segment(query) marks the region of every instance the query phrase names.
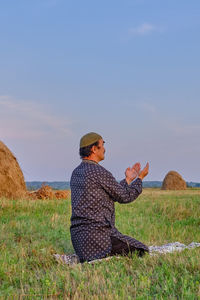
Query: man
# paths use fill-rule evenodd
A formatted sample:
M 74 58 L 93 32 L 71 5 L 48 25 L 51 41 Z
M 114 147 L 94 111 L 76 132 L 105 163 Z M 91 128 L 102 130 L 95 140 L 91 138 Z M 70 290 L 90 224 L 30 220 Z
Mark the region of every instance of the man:
M 79 258 L 80 262 L 89 261 L 119 254 L 126 255 L 130 252 L 136 251 L 140 256 L 149 251 L 147 246 L 131 237 L 121 234 L 115 227 L 115 213 L 114 202 L 127 203 L 134 201 L 142 191 L 142 180 L 148 173 L 148 162 L 145 168 L 141 172 L 139 162 L 131 168 L 127 168 L 125 174 L 125 179 L 118 183 L 112 175 L 112 174 L 98 163 L 104 159 L 105 151 L 104 142 L 101 136 L 96 133 L 92 132 L 83 136 L 80 141 L 80 148 L 79 152 L 82 159 L 81 164 L 73 171 L 70 182 L 72 207 L 71 225 L 70 229 L 71 233 L 71 238 L 74 249 Z M 134 182 L 131 181 L 138 177 Z

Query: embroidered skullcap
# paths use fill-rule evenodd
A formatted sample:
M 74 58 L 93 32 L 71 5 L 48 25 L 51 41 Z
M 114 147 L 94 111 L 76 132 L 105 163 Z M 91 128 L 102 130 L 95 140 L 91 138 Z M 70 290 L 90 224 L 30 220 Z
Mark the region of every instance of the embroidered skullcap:
M 89 132 L 91 133 L 86 134 L 81 138 L 80 143 L 80 148 L 82 148 L 93 144 L 103 138 L 98 134 L 93 132 Z

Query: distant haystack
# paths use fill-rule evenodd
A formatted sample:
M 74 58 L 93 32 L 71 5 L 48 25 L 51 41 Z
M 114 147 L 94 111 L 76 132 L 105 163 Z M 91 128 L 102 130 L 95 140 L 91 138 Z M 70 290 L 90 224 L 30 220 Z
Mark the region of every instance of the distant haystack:
M 12 153 L 1 140 L 0 142 L 0 197 L 14 198 L 18 198 L 24 196 L 26 192 L 26 187 L 23 174 L 15 156 Z
M 165 190 L 185 190 L 187 188 L 186 183 L 179 173 L 178 173 L 175 171 L 170 171 L 165 177 L 162 185 L 162 189 Z
M 36 198 L 41 199 L 54 199 L 55 197 L 53 190 L 50 186 L 46 185 L 43 184 L 41 188 L 35 192 Z
M 32 199 L 43 199 L 41 200 L 48 199 L 65 199 L 69 198 L 70 194 L 70 191 L 68 190 L 60 190 L 54 191 L 50 186 L 43 184 L 41 188 L 36 191 L 28 192 L 29 197 Z
M 69 190 L 59 190 L 55 192 L 55 197 L 58 199 L 67 199 L 68 198 L 70 194 Z

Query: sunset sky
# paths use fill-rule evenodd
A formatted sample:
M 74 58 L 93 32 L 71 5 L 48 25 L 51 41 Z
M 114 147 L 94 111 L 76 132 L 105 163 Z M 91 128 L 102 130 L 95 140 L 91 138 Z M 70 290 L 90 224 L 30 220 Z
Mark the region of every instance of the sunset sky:
M 78 154 L 80 137 L 86 133 L 94 131 L 102 135 L 105 141 L 106 157 L 102 165 L 111 171 L 117 179 L 123 179 L 125 168 L 139 160 L 143 166 L 148 160 L 150 164 L 150 172 L 146 180 L 162 180 L 168 171 L 173 170 L 178 171 L 186 181 L 200 182 L 200 0 L 169 0 L 165 1 L 159 0 L 44 0 L 0 1 L 0 139 L 8 146 L 18 159 L 26 180 L 55 181 L 69 181 L 72 170 L 81 162 Z

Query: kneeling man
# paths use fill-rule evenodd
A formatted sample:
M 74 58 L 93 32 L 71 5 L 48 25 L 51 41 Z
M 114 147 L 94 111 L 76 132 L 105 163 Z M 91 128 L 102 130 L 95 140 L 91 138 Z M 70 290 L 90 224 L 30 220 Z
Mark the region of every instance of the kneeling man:
M 105 257 L 119 254 L 126 255 L 130 252 L 136 251 L 140 256 L 149 251 L 147 246 L 133 238 L 122 234 L 115 228 L 115 211 L 114 202 L 118 202 L 123 204 L 132 202 L 139 196 L 142 191 L 142 180 L 148 173 L 148 163 L 142 171 L 140 169 L 140 164 L 136 163 L 132 168 L 127 168 L 125 174 L 125 179 L 118 183 L 109 171 L 108 171 L 98 163 L 104 159 L 105 150 L 104 146 L 104 142 L 102 138 L 99 134 L 91 132 L 83 136 L 80 141 L 80 148 L 79 152 L 82 159 L 81 164 L 73 171 L 70 182 L 72 207 L 71 225 L 70 230 L 73 247 L 81 262 L 104 258 Z M 136 177 L 136 181 L 132 182 Z

